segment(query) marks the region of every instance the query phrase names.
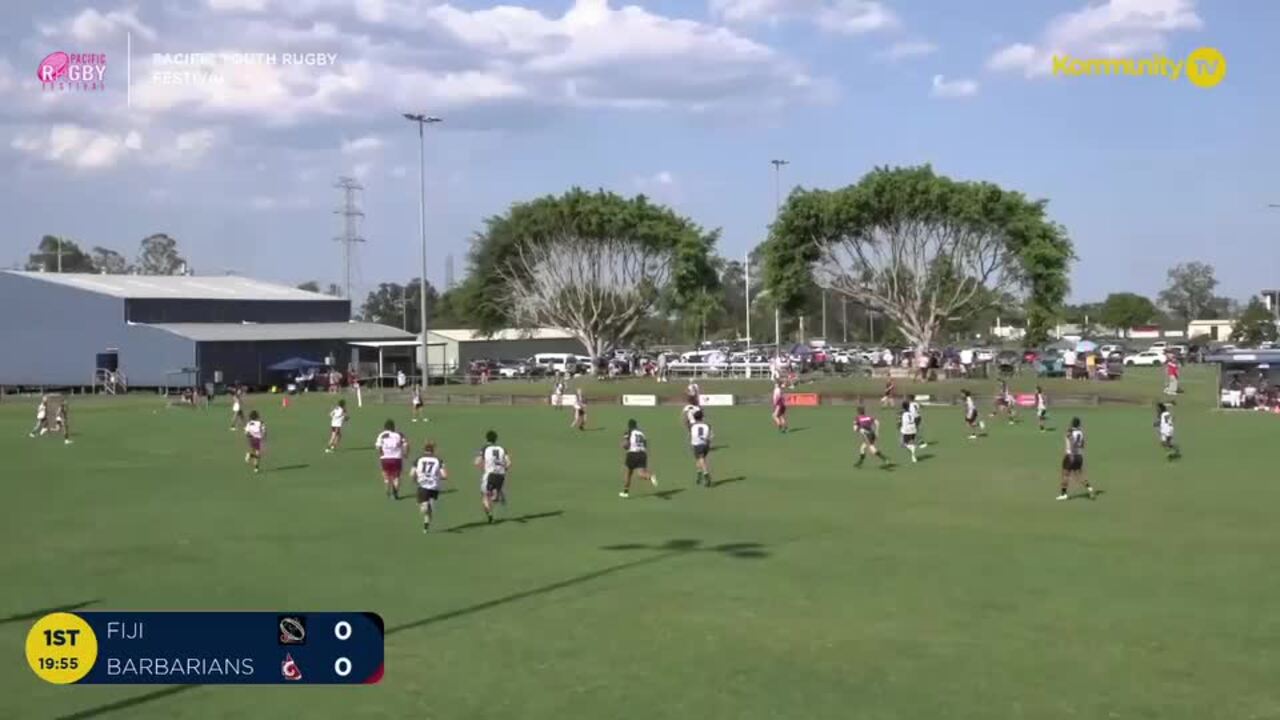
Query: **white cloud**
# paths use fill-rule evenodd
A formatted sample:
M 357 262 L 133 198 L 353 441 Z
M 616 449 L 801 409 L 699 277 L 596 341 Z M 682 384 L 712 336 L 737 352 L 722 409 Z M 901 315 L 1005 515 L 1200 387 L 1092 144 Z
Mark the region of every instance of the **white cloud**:
M 29 133 L 16 136 L 10 144 L 13 149 L 77 170 L 94 170 L 115 166 L 131 149 L 129 144 L 140 144 L 131 132 L 129 140 L 120 135 L 102 132 L 70 123 L 61 123 L 48 128 L 45 132 Z
M 144 23 L 138 18 L 136 9 L 124 8 L 103 13 L 93 8 L 86 8 L 74 16 L 52 25 L 41 26 L 41 33 L 47 37 L 63 38 L 85 43 L 97 42 L 123 34 L 125 30 L 129 30 L 148 40 L 155 40 L 157 36 L 155 29 Z
M 1058 53 L 1077 57 L 1128 57 L 1166 50 L 1171 34 L 1183 31 L 1199 30 L 1204 24 L 1196 11 L 1195 0 L 1106 0 L 1053 18 L 1036 44 L 1018 43 L 1001 48 L 988 59 L 987 68 L 1000 71 L 1020 71 L 1027 77 L 1047 76 L 1051 73 L 1053 56 Z
M 384 141 L 380 138 L 376 136 L 365 136 L 349 140 L 344 140 L 341 145 L 341 151 L 343 154 L 350 155 L 373 151 L 380 149 L 384 146 Z
M 214 145 L 216 135 L 209 128 L 187 131 L 147 143 L 139 130 L 130 130 L 124 134 L 97 130 L 69 123 L 61 123 L 41 132 L 30 132 L 17 135 L 11 142 L 11 148 L 63 166 L 79 170 L 95 170 L 113 167 L 129 157 L 147 165 L 177 167 L 190 167 L 198 163 Z
M 933 75 L 931 86 L 931 95 L 940 98 L 959 98 L 970 97 L 977 94 L 979 87 L 978 83 L 971 79 L 965 79 L 947 80 L 942 74 Z
M 266 10 L 268 4 L 267 0 L 206 0 L 206 3 L 210 10 L 217 12 L 262 12 Z
M 654 182 L 663 185 L 671 185 L 674 181 L 674 176 L 668 171 L 663 170 L 657 173 L 653 178 Z
M 710 0 L 710 10 L 713 16 L 730 23 L 762 23 L 776 24 L 786 21 L 802 20 L 812 22 L 822 29 L 831 32 L 847 34 L 859 34 L 892 28 L 900 24 L 898 18 L 886 4 L 877 0 Z
M 877 54 L 883 60 L 896 61 L 926 56 L 937 51 L 939 46 L 931 42 L 924 40 L 894 42 L 888 49 Z

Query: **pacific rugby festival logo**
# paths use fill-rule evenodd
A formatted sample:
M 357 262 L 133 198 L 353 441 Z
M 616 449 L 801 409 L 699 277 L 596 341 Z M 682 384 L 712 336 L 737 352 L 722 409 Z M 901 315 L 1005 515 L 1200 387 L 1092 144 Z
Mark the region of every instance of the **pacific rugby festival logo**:
M 103 53 L 69 53 L 62 51 L 56 51 L 46 56 L 37 67 L 36 74 L 43 91 L 73 91 L 92 92 L 105 90 L 105 74 L 107 67 L 107 56 Z

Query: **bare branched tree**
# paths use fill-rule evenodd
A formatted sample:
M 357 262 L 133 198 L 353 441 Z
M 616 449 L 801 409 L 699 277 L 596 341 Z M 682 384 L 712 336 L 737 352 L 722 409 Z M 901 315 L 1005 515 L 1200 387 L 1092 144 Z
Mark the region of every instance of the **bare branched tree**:
M 650 247 L 624 239 L 590 239 L 562 235 L 549 241 L 521 243 L 506 266 L 497 270 L 504 287 L 500 300 L 509 304 L 511 314 L 522 327 L 549 326 L 565 329 L 582 342 L 592 360 L 593 373 L 597 359 L 629 338 L 641 320 L 653 310 L 663 289 L 672 278 L 673 251 Z
M 917 349 L 929 348 L 942 324 L 956 315 L 980 311 L 987 299 L 1014 288 L 1019 282 L 1020 265 L 1008 250 L 1005 238 L 996 231 L 975 228 L 971 225 L 920 219 L 870 227 L 869 231 L 816 241 L 820 257 L 815 266 L 815 281 L 891 318 Z

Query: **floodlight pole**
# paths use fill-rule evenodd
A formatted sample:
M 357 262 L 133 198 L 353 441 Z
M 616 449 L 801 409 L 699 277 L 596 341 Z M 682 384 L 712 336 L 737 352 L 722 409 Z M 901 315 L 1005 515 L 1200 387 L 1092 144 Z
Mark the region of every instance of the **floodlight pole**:
M 416 123 L 419 131 L 420 149 L 420 179 L 419 212 L 421 259 L 420 297 L 421 347 L 423 356 L 422 377 L 422 384 L 425 388 L 429 383 L 429 358 L 427 328 L 427 246 L 425 228 L 425 136 L 424 129 L 426 125 L 442 122 L 442 118 L 421 114 L 403 113 L 404 118 Z
M 770 161 L 774 168 L 775 172 L 775 216 L 774 220 L 775 226 L 780 214 L 780 205 L 781 201 L 780 188 L 780 175 L 782 167 L 790 163 L 784 159 L 774 159 Z M 781 345 L 780 344 L 780 310 L 778 304 L 778 300 L 775 293 L 774 299 L 775 311 L 775 357 L 780 356 Z

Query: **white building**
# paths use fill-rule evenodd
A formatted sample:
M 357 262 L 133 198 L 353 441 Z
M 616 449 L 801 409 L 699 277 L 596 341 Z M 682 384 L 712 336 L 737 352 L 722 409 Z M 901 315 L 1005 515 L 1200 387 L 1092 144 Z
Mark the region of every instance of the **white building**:
M 1186 337 L 1191 338 L 1202 336 L 1207 336 L 1214 341 L 1225 341 L 1229 339 L 1234 329 L 1235 321 L 1228 319 L 1218 320 L 1196 320 L 1189 323 Z

